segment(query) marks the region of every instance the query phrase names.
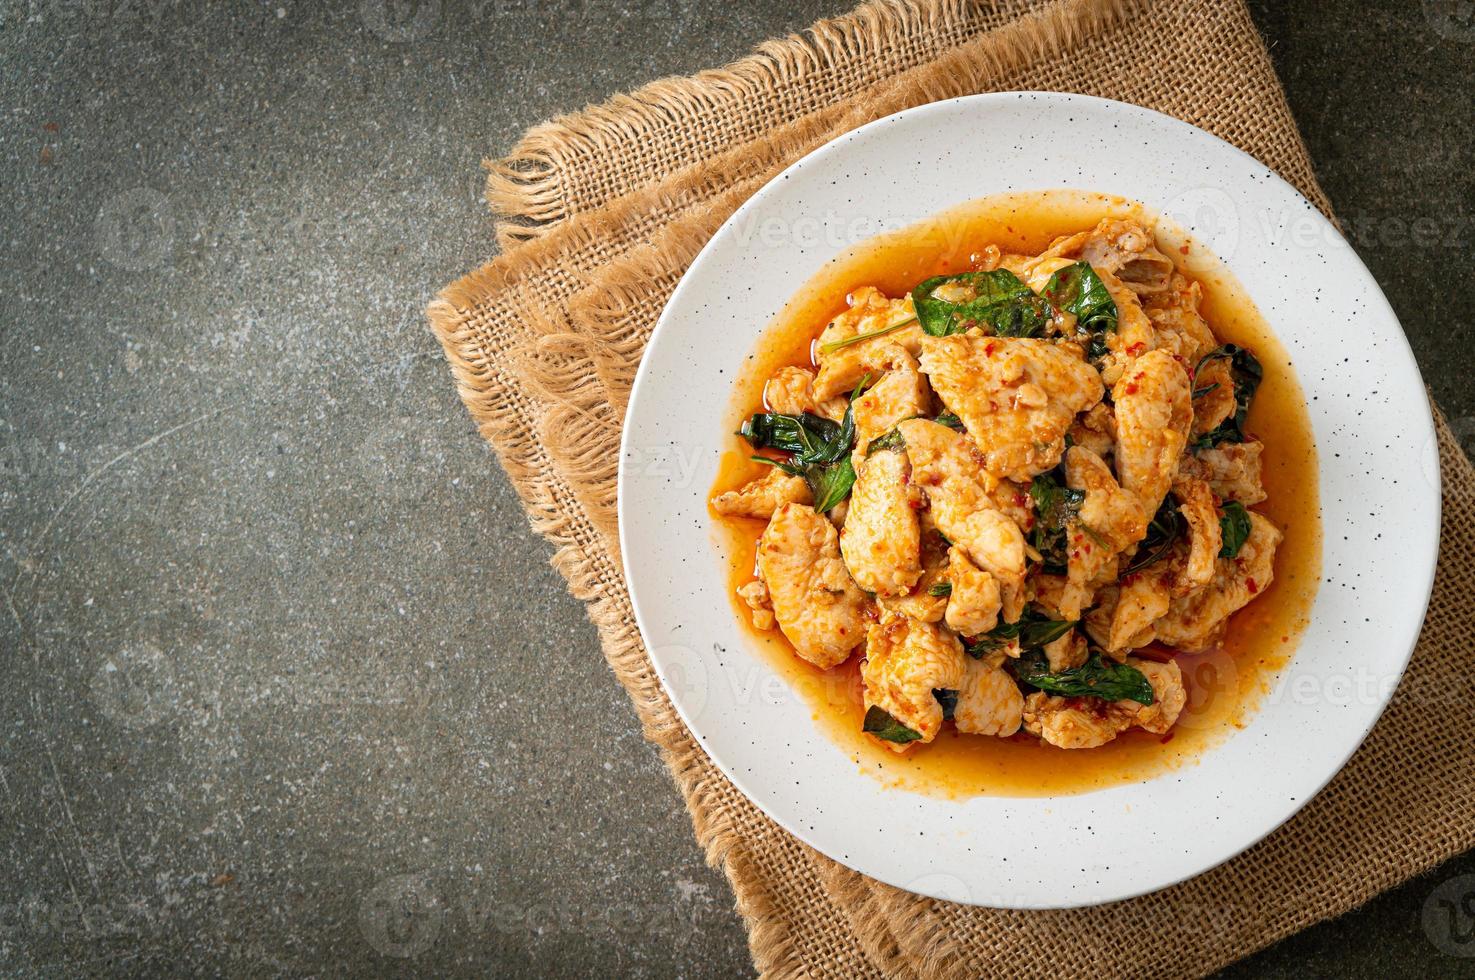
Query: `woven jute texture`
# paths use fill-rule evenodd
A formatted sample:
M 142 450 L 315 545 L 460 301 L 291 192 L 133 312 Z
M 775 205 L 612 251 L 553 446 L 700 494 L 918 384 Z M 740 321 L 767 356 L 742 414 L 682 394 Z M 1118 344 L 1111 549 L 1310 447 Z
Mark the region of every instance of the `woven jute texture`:
M 1460 566 L 1475 549 L 1475 475 L 1440 417 L 1438 428 L 1444 490 L 1443 555 L 1420 645 L 1392 706 L 1344 771 L 1292 821 L 1243 856 L 1181 885 L 1131 901 L 1071 912 L 1018 912 L 959 906 L 890 889 L 822 857 L 775 826 L 726 781 L 685 729 L 664 694 L 641 645 L 621 572 L 615 517 L 617 445 L 629 388 L 651 327 L 689 262 L 727 216 L 785 165 L 848 129 L 907 107 L 976 92 L 1031 89 L 1081 92 L 1135 103 L 1180 117 L 1235 143 L 1282 174 L 1320 208 L 1329 211 L 1260 40 L 1240 0 L 883 0 L 764 47 L 732 67 L 663 82 L 532 130 L 507 159 L 489 163 L 488 199 L 499 216 L 500 257 L 446 289 L 429 313 L 464 401 L 506 469 L 537 530 L 556 545 L 555 563 L 599 629 L 603 650 L 685 797 L 699 841 L 731 882 L 759 971 L 774 975 L 943 977 L 1203 974 L 1321 919 L 1344 911 L 1475 843 L 1475 743 L 1449 737 L 1446 717 L 1467 712 L 1473 693 L 1472 614 Z

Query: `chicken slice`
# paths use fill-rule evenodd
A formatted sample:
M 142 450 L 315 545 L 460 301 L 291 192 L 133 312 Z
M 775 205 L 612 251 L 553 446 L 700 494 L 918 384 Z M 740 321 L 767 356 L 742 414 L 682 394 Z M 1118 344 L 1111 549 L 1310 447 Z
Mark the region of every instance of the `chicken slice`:
M 966 659 L 953 717 L 959 731 L 976 734 L 1005 737 L 1015 734 L 1021 726 L 1024 698 L 1014 680 L 1001 666 L 1001 658 L 997 655 L 979 660 Z
M 1154 690 L 1154 704 L 1145 706 L 1130 700 L 1110 702 L 1088 697 L 1069 698 L 1034 692 L 1025 699 L 1023 721 L 1025 730 L 1037 735 L 1050 744 L 1067 749 L 1094 748 L 1112 741 L 1123 731 L 1135 726 L 1156 734 L 1165 734 L 1177 720 L 1186 704 L 1187 695 L 1177 663 L 1165 663 L 1129 658 L 1127 664 L 1142 672 Z
M 919 352 L 923 332 L 914 318 L 915 312 L 910 295 L 899 299 L 889 299 L 873 287 L 860 287 L 848 296 L 849 308 L 828 324 L 815 344 L 816 362 L 819 368 L 812 390 L 814 397 L 822 401 L 847 394 L 869 373 L 876 369 L 874 364 L 877 348 L 897 344 L 914 356 Z M 827 346 L 905 323 L 910 317 L 913 321 L 888 333 L 828 350 Z
M 1250 511 L 1251 531 L 1236 558 L 1217 558 L 1213 579 L 1200 590 L 1173 600 L 1169 609 L 1155 624 L 1157 639 L 1166 644 L 1188 652 L 1199 652 L 1212 646 L 1227 618 L 1270 586 L 1274 578 L 1274 556 L 1283 534 L 1267 518 Z
M 916 358 L 895 343 L 873 349 L 868 365 L 880 373 L 880 379 L 853 401 L 857 454 L 865 456 L 871 441 L 887 433 L 900 421 L 928 413 L 931 405 L 931 391 L 925 376 L 921 374 Z
M 851 575 L 860 587 L 877 595 L 894 596 L 907 595 L 922 573 L 920 524 L 909 487 L 910 467 L 906 455 L 897 451 L 881 451 L 866 459 L 856 461 L 857 476 L 840 539 L 840 548 Z
M 963 636 L 973 636 L 990 631 L 997 625 L 1001 605 L 1000 588 L 997 580 L 988 572 L 978 568 L 959 547 L 950 549 L 950 559 L 947 576 L 952 588 L 947 598 L 945 618 L 948 626 Z
M 1157 339 L 1151 322 L 1133 291 L 1109 272 L 1098 270 L 1098 275 L 1117 308 L 1117 329 L 1105 333 L 1103 337 L 1108 353 L 1100 365 L 1102 379 L 1108 384 L 1113 384 L 1130 369 L 1135 360 L 1154 349 Z
M 809 504 L 812 499 L 811 491 L 803 478 L 790 474 L 771 466 L 766 474 L 738 489 L 720 494 L 711 501 L 712 509 L 722 516 L 769 519 L 779 507 L 791 503 Z
M 1116 603 L 1111 614 L 1111 624 L 1105 648 L 1108 653 L 1116 655 L 1123 651 L 1147 645 L 1154 639 L 1154 625 L 1169 609 L 1172 599 L 1169 583 L 1172 578 L 1166 562 L 1161 562 L 1148 570 L 1127 576 L 1120 584 Z
M 1075 523 L 1067 529 L 1069 547 L 1067 561 L 1068 581 L 1079 590 L 1096 581 L 1117 555 L 1143 538 L 1147 529 L 1147 518 L 1136 495 L 1120 487 L 1110 469 L 1098 455 L 1083 446 L 1072 446 L 1065 455 L 1066 480 L 1068 487 L 1086 492 Z M 1078 606 L 1068 618 L 1079 619 Z
M 912 480 L 928 497 L 932 521 L 948 540 L 965 551 L 974 564 L 991 574 L 1000 584 L 1006 622 L 1016 621 L 1023 605 L 1025 562 L 1024 536 L 1017 523 L 997 509 L 989 491 L 997 488 L 997 481 L 981 469 L 973 444 L 966 436 L 930 420 L 916 419 L 899 423 L 912 468 Z
M 820 402 L 814 397 L 813 387 L 815 373 L 807 369 L 795 366 L 787 366 L 776 372 L 766 383 L 763 394 L 764 402 L 770 412 L 787 415 L 814 414 L 838 421 L 842 418 L 849 400 L 843 395 Z
M 929 513 L 925 511 L 921 512 L 922 535 L 921 556 L 923 571 L 915 586 L 908 594 L 898 597 L 877 596 L 877 604 L 887 613 L 926 622 L 938 622 L 943 619 L 948 602 L 947 595 L 933 595 L 932 590 L 937 584 L 948 581 L 949 547 L 931 523 Z
M 1105 218 L 1091 230 L 1055 240 L 1042 256 L 1085 260 L 1100 274 L 1104 271 L 1119 278 L 1139 295 L 1157 294 L 1170 288 L 1174 267 L 1170 258 L 1157 249 L 1155 235 L 1137 219 Z
M 879 706 L 896 720 L 919 734 L 922 742 L 930 742 L 937 734 L 943 722 L 943 709 L 932 692 L 936 690 L 958 690 L 963 680 L 965 658 L 961 644 L 955 635 L 939 625 L 900 618 L 892 618 L 868 628 L 866 654 L 861 669 L 866 707 Z M 906 745 L 886 742 L 895 751 L 905 751 Z
M 1214 448 L 1199 450 L 1184 456 L 1180 464 L 1180 473 L 1205 480 L 1216 495 L 1223 500 L 1235 500 L 1247 506 L 1263 501 L 1267 496 L 1263 487 L 1261 455 L 1264 447 L 1258 440 L 1242 443 L 1224 443 Z
M 1208 584 L 1215 576 L 1215 565 L 1223 543 L 1219 515 L 1211 488 L 1203 479 L 1179 476 L 1172 489 L 1179 503 L 1179 511 L 1188 524 L 1190 547 L 1178 585 L 1174 590 L 1175 595 L 1188 593 Z
M 1191 431 L 1196 436 L 1210 431 L 1232 415 L 1237 407 L 1234 383 L 1229 360 L 1222 358 L 1216 358 L 1201 365 L 1193 377 L 1194 392 L 1193 405 L 1194 416 Z
M 1155 332 L 1155 346 L 1179 356 L 1189 365 L 1197 365 L 1202 357 L 1219 346 L 1217 340 L 1200 313 L 1201 289 L 1197 282 L 1191 282 L 1181 275 L 1174 274 L 1167 289 L 1149 299 L 1145 305 L 1145 312 Z
M 1057 465 L 1064 450 L 1064 436 L 1076 415 L 1099 403 L 1105 390 L 1097 371 L 1083 360 L 1066 351 L 1077 349 L 1042 340 L 992 337 L 971 333 L 938 338 L 925 337 L 922 342 L 921 366 L 940 398 L 959 418 L 982 453 L 985 468 L 996 477 L 1028 482 L 1033 476 Z
M 1117 426 L 1116 464 L 1120 485 L 1138 497 L 1146 514 L 1156 513 L 1177 472 L 1180 457 L 1186 445 L 1192 418 L 1190 383 L 1187 373 L 1173 356 L 1163 351 L 1152 351 L 1135 360 L 1131 370 L 1116 383 L 1112 390 Z
M 824 670 L 843 662 L 864 635 L 866 594 L 854 583 L 841 558 L 837 533 L 830 521 L 807 505 L 791 502 L 779 508 L 759 541 L 757 559 L 759 575 L 768 588 L 777 624 L 801 657 Z
M 1067 434 L 1073 444 L 1083 446 L 1104 459 L 1114 452 L 1116 440 L 1116 425 L 1114 413 L 1110 405 L 1103 401 L 1082 414 L 1073 422 Z
M 776 622 L 773 612 L 771 599 L 766 584 L 760 580 L 755 580 L 735 590 L 737 594 L 749 607 L 754 628 L 760 631 L 766 631 L 774 628 Z

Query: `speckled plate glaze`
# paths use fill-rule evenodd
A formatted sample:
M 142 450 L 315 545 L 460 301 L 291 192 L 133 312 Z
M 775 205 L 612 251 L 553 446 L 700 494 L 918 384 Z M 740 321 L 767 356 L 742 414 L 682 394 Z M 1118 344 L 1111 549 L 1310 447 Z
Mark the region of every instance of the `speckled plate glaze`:
M 1421 378 L 1395 315 L 1351 247 L 1293 188 L 1249 156 L 1189 124 L 1136 107 L 1083 96 L 1011 92 L 930 104 L 867 125 L 805 157 L 755 195 L 714 236 L 677 288 L 652 337 L 633 390 L 623 436 L 618 516 L 626 573 L 646 647 L 678 711 L 710 756 L 744 793 L 790 832 L 840 862 L 889 884 L 930 896 L 999 908 L 1077 907 L 1132 897 L 1191 877 L 1243 851 L 1296 813 L 1343 765 L 1382 712 L 1407 662 L 1421 625 L 1433 578 L 1439 527 L 1439 475 L 1433 427 Z M 1045 188 L 1078 188 L 1127 197 L 1172 217 L 1225 260 L 1290 352 L 1306 395 L 1318 447 L 1324 530 L 1323 579 L 1311 623 L 1294 658 L 1248 727 L 1207 752 L 1198 763 L 1145 781 L 1070 797 L 941 799 L 882 787 L 818 730 L 805 699 L 789 692 L 748 645 L 726 593 L 725 566 L 705 504 L 722 448 L 734 372 L 786 301 L 864 228 L 898 229 L 976 197 Z

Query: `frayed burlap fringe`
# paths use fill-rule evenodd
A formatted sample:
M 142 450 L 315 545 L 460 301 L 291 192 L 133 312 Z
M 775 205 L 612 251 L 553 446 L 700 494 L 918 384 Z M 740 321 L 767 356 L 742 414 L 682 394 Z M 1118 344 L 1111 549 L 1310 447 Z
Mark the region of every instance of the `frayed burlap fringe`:
M 842 17 L 820 21 L 802 34 L 763 43 L 753 54 L 729 66 L 687 78 L 662 79 L 606 103 L 533 127 L 506 158 L 484 161 L 488 173 L 486 197 L 494 213 L 516 217 L 498 228 L 499 242 L 505 250 L 532 239 L 568 216 L 601 207 L 627 190 L 605 165 L 610 159 L 628 160 L 650 179 L 662 179 L 680 167 L 706 158 L 721 147 L 745 142 L 789 121 L 816 102 L 840 102 L 888 75 L 926 60 L 956 43 L 1008 22 L 1029 7 L 1029 0 L 939 0 L 929 3 L 873 0 Z M 714 122 L 697 137 L 685 121 L 699 116 Z
M 1423 637 L 1398 698 L 1348 768 L 1296 820 L 1237 860 L 1176 888 L 1136 900 L 1074 913 L 1027 913 L 965 908 L 901 893 L 827 860 L 777 828 L 723 778 L 679 722 L 640 644 L 621 574 L 614 516 L 614 466 L 629 387 L 651 326 L 686 266 L 725 218 L 776 171 L 843 130 L 909 105 L 984 89 L 1062 89 L 1125 99 L 1183 117 L 1249 150 L 1327 210 L 1263 49 L 1242 6 L 1231 0 L 1072 0 L 998 5 L 937 0 L 888 0 L 764 49 L 728 70 L 663 83 L 533 131 L 501 175 L 527 173 L 526 188 L 503 185 L 494 203 L 539 230 L 502 235 L 518 248 L 447 289 L 429 311 L 463 399 L 508 472 L 537 530 L 556 544 L 554 563 L 599 629 L 603 650 L 677 781 L 708 859 L 731 880 L 759 970 L 777 976 L 1186 975 L 1205 972 L 1336 913 L 1474 843 L 1468 814 L 1475 810 L 1475 750 L 1443 738 L 1432 700 L 1469 705 L 1471 615 L 1460 570 L 1441 568 Z M 1475 547 L 1475 478 L 1441 421 L 1446 556 Z

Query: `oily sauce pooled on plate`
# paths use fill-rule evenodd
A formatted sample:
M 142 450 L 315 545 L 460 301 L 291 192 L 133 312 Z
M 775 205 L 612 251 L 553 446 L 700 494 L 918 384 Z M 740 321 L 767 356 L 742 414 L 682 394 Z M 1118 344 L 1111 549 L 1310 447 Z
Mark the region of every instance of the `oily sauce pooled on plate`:
M 713 520 L 728 559 L 733 610 L 769 663 L 808 704 L 818 727 L 860 766 L 886 784 L 947 796 L 1069 794 L 1142 779 L 1187 762 L 1246 723 L 1306 628 L 1319 577 L 1320 537 L 1316 458 L 1307 411 L 1287 354 L 1223 265 L 1171 226 L 1122 198 L 1060 190 L 983 199 L 851 249 L 833 261 L 791 300 L 742 367 L 725 430 L 735 433 L 759 412 L 769 421 L 732 437 L 711 492 Z M 1213 335 L 1184 339 L 1148 277 L 1198 283 L 1198 311 Z M 832 536 L 826 564 L 802 550 L 830 533 L 815 510 L 839 499 L 847 536 L 843 567 Z M 831 421 L 801 432 L 783 426 L 815 370 L 807 411 Z M 843 472 L 844 452 L 806 452 L 845 426 L 860 478 Z M 848 331 L 820 334 L 858 299 L 876 314 Z M 1239 461 L 1253 444 L 1262 444 L 1258 485 L 1223 460 Z M 1005 376 L 1007 405 L 998 390 L 1000 356 L 1043 358 Z M 919 555 L 905 510 L 874 504 L 889 492 L 918 516 L 923 545 Z M 757 501 L 738 491 L 765 477 L 778 496 Z M 760 536 L 766 541 L 770 584 L 756 584 Z M 928 336 L 909 318 L 919 282 Z M 981 528 L 971 515 L 981 508 L 1013 516 Z M 1119 432 L 1100 422 L 1098 401 L 1124 420 Z M 754 442 L 790 472 L 754 461 Z M 909 345 L 920 352 L 923 380 L 916 381 L 915 360 L 896 351 Z M 807 608 L 803 584 L 781 579 L 793 572 L 820 598 Z M 1121 265 L 1122 253 L 1152 255 L 1152 261 Z M 959 458 L 979 472 L 948 475 Z M 1189 386 L 1194 423 L 1181 416 Z M 868 349 L 860 368 L 840 361 Z M 1274 560 L 1270 585 L 1257 567 Z M 880 329 L 883 336 L 836 344 Z

